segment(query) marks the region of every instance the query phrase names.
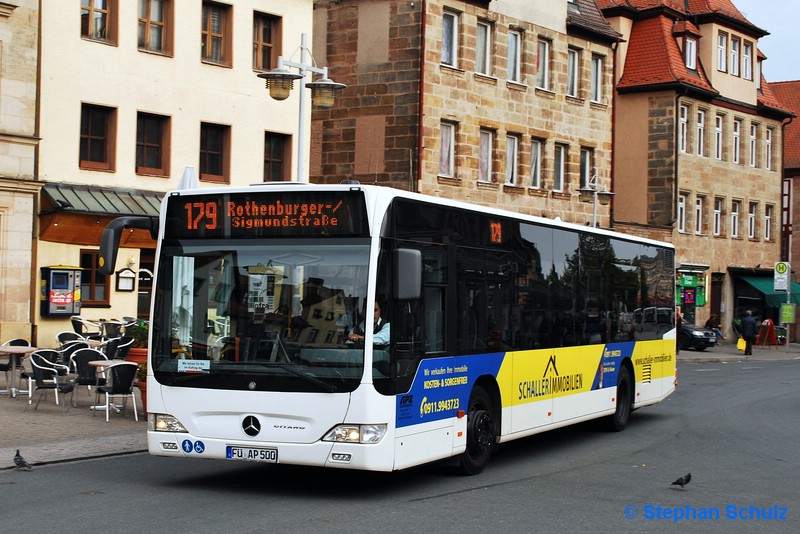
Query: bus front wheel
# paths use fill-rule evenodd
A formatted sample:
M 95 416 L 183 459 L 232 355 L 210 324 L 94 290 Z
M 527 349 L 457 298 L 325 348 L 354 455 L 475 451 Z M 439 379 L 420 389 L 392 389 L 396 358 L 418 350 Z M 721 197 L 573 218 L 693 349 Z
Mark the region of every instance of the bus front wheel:
M 623 365 L 620 369 L 617 379 L 616 406 L 614 414 L 610 417 L 609 422 L 610 429 L 618 432 L 624 430 L 628 423 L 632 411 L 633 387 L 630 370 L 627 366 Z
M 490 397 L 482 387 L 475 387 L 470 397 L 467 419 L 467 444 L 466 451 L 461 455 L 459 465 L 461 472 L 467 475 L 475 475 L 480 473 L 488 463 L 496 443 L 497 436 L 492 403 Z

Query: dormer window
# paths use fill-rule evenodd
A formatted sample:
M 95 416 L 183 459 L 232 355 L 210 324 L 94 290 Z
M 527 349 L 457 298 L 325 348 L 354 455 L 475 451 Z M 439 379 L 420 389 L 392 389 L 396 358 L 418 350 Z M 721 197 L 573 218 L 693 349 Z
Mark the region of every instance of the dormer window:
M 685 38 L 684 54 L 685 62 L 687 69 L 696 70 L 697 66 L 697 43 L 696 39 L 689 37 Z

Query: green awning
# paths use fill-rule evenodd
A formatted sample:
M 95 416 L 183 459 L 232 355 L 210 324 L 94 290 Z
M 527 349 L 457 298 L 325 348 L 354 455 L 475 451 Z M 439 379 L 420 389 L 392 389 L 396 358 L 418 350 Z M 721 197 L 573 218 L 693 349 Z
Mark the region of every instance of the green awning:
M 778 308 L 787 302 L 787 296 L 785 291 L 774 291 L 774 281 L 773 277 L 740 276 L 745 281 L 764 295 L 766 305 L 774 308 Z M 800 305 L 800 283 L 791 280 L 791 302 Z

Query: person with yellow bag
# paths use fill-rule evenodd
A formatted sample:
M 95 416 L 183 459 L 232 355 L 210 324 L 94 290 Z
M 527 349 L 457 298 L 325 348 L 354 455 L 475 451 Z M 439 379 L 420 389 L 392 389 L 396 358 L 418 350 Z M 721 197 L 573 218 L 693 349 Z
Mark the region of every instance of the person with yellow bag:
M 738 343 L 737 341 L 737 348 L 739 348 L 739 344 L 743 338 L 744 344 L 744 355 L 752 355 L 752 347 L 757 335 L 757 331 L 755 319 L 752 316 L 752 311 L 747 309 L 745 316 L 741 322 L 741 331 L 742 337 Z

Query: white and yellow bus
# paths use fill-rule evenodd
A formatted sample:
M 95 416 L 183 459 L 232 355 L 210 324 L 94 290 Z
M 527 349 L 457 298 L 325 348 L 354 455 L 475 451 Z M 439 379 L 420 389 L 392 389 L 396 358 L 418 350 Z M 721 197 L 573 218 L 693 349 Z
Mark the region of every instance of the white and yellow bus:
M 103 235 L 100 263 L 113 270 L 120 234 L 124 228 L 149 228 L 158 238 L 147 387 L 149 452 L 154 455 L 255 461 L 381 471 L 397 470 L 454 457 L 466 474 L 480 473 L 500 443 L 590 419 L 606 418 L 613 429 L 623 430 L 633 410 L 663 400 L 675 389 L 674 248 L 666 243 L 385 188 L 358 184 L 322 185 L 283 183 L 248 187 L 174 191 L 165 196 L 160 221 L 128 216 L 111 222 Z M 653 328 L 643 320 L 645 309 L 668 310 L 667 328 Z M 382 309 L 380 333 L 373 325 L 376 304 Z

